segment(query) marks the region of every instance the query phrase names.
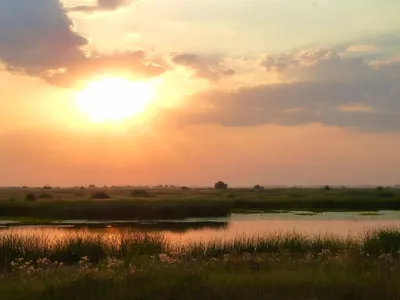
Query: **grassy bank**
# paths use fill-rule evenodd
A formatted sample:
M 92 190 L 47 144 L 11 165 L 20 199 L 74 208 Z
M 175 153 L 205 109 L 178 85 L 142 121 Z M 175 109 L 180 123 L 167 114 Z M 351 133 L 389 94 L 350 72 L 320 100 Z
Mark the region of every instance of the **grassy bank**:
M 0 292 L 3 300 L 33 300 L 62 299 L 102 300 L 147 299 L 151 300 L 180 299 L 225 299 L 229 300 L 258 299 L 399 299 L 400 295 L 400 264 L 399 260 L 375 259 L 351 259 L 347 257 L 335 258 L 313 259 L 288 257 L 272 258 L 260 255 L 240 256 L 236 255 L 213 261 L 171 261 L 162 256 L 152 260 L 148 258 L 134 261 L 129 266 L 114 260 L 105 261 L 103 265 L 94 267 L 82 262 L 80 266 L 69 268 L 56 266 L 46 263 L 38 270 L 25 266 L 0 280 Z
M 133 190 L 129 188 L 85 189 L 52 189 L 48 190 L 38 189 L 4 189 L 0 190 L 0 218 L 6 219 L 19 218 L 24 218 L 48 220 L 67 219 L 94 219 L 101 220 L 108 219 L 126 220 L 139 219 L 163 219 L 209 217 L 225 217 L 234 212 L 290 210 L 325 211 L 359 211 L 400 210 L 400 191 L 396 189 L 333 189 L 329 190 L 296 188 L 255 190 L 249 189 L 230 189 L 223 191 L 208 189 L 194 189 L 182 190 L 177 188 L 159 189 Z
M 359 240 L 347 240 L 331 238 L 310 238 L 292 235 L 271 236 L 249 239 L 240 239 L 230 242 L 216 242 L 209 244 L 191 244 L 175 248 L 165 237 L 158 235 L 123 235 L 112 241 L 99 236 L 67 237 L 57 241 L 48 241 L 45 237 L 23 238 L 13 235 L 3 236 L 0 243 L 0 257 L 8 257 L 8 262 L 2 261 L 3 270 L 0 274 L 0 293 L 3 299 L 21 300 L 30 299 L 189 299 L 287 299 L 398 299 L 400 295 L 400 257 L 400 231 L 379 231 L 370 233 Z M 23 253 L 26 255 L 25 259 L 14 258 Z

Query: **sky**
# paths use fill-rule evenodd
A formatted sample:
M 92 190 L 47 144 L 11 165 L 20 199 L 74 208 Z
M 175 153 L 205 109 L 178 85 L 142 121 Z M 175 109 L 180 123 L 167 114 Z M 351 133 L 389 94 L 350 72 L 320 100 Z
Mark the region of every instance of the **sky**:
M 164 184 L 209 186 L 220 179 L 231 186 L 272 185 L 355 185 L 366 184 L 389 185 L 400 184 L 400 24 L 398 0 L 122 0 L 0 0 L 0 186 L 81 185 L 151 185 Z

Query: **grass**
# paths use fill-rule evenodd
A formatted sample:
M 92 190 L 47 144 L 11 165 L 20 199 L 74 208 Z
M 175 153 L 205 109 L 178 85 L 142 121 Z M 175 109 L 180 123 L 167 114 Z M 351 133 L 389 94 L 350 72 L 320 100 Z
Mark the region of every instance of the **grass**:
M 25 266 L 12 273 L 0 281 L 0 292 L 4 300 L 23 300 L 74 299 L 78 300 L 105 299 L 149 299 L 153 300 L 176 299 L 227 299 L 231 300 L 242 299 L 357 299 L 398 299 L 400 295 L 399 280 L 399 260 L 389 261 L 381 259 L 369 260 L 357 260 L 346 257 L 338 259 L 333 258 L 317 259 L 295 258 L 291 257 L 243 256 L 233 255 L 220 260 L 196 261 L 183 260 L 179 261 L 170 260 L 164 256 L 135 260 L 128 264 L 118 261 L 109 260 L 98 266 L 94 267 L 84 261 L 80 266 L 69 268 L 46 264 L 38 271 Z
M 274 254 L 283 253 L 316 255 L 324 251 L 328 251 L 332 254 L 347 253 L 356 256 L 373 256 L 377 257 L 383 254 L 389 254 L 396 258 L 400 253 L 400 231 L 392 230 L 369 231 L 362 239 L 346 239 L 334 237 L 312 237 L 296 234 L 285 234 L 249 237 L 239 237 L 233 240 L 222 241 L 218 240 L 207 242 L 192 242 L 185 244 L 179 244 L 173 243 L 161 234 L 139 233 L 133 233 L 126 231 L 120 234 L 93 234 L 71 233 L 63 237 L 51 236 L 19 235 L 15 233 L 1 233 L 0 238 L 0 267 L 6 268 L 13 261 L 22 257 L 26 260 L 34 261 L 43 258 L 70 264 L 76 263 L 83 257 L 87 257 L 89 262 L 98 262 L 106 258 L 127 259 L 131 256 L 140 255 L 156 255 L 164 253 L 165 255 L 199 259 L 215 257 L 221 257 L 225 255 L 234 253 L 239 254 L 249 253 L 254 254 Z
M 228 205 L 223 203 L 206 201 L 205 202 L 195 201 L 139 201 L 132 200 L 128 201 L 124 200 L 96 200 L 91 201 L 87 200 L 77 201 L 58 201 L 16 202 L 0 201 L 0 216 L 3 218 L 20 217 L 24 217 L 53 220 L 74 219 L 101 220 L 125 220 L 148 219 L 170 219 L 210 217 L 225 217 L 229 215 L 230 211 Z
M 54 188 L 50 189 L 18 188 L 0 188 L 0 218 L 21 217 L 43 219 L 92 219 L 96 220 L 113 219 L 124 220 L 147 219 L 162 219 L 212 217 L 225 217 L 235 212 L 249 212 L 308 211 L 314 212 L 329 211 L 347 211 L 372 212 L 380 210 L 400 210 L 400 189 L 344 189 L 332 188 L 328 190 L 323 189 L 287 188 L 257 190 L 251 189 L 235 189 L 221 190 L 192 188 L 185 191 L 179 188 L 147 189 L 133 189 L 129 187 L 99 189 L 95 188 L 82 189 L 78 188 Z
M 237 239 L 232 241 L 216 241 L 208 243 L 194 243 L 178 246 L 161 235 L 125 233 L 117 236 L 83 235 L 72 235 L 60 238 L 38 236 L 23 237 L 13 234 L 3 235 L 0 239 L 0 255 L 2 270 L 0 274 L 0 293 L 5 300 L 45 299 L 121 299 L 234 299 L 351 299 L 400 299 L 400 257 L 400 231 L 390 230 L 368 232 L 360 239 L 351 240 L 329 237 L 311 237 L 289 234 Z

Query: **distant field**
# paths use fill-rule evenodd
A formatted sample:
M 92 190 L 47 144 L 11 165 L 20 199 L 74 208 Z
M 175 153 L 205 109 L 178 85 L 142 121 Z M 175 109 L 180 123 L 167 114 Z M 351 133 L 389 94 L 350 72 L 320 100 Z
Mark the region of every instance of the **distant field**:
M 4 219 L 21 218 L 33 218 L 46 220 L 63 219 L 117 219 L 121 220 L 138 219 L 159 219 L 213 217 L 225 217 L 234 212 L 267 211 L 280 210 L 335 211 L 357 211 L 400 210 L 400 189 L 391 188 L 369 189 L 342 188 L 324 189 L 289 188 L 259 189 L 233 189 L 221 190 L 209 189 L 151 188 L 147 189 L 117 188 L 54 188 L 50 189 L 18 188 L 0 188 L 0 218 Z

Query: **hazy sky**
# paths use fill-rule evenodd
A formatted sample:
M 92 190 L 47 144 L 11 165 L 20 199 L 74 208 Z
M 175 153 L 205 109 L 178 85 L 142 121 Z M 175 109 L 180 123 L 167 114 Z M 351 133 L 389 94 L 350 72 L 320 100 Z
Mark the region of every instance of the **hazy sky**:
M 312 185 L 317 184 L 400 184 L 400 17 L 400 1 L 392 0 L 95 0 L 0 0 L 0 186 L 5 185 L 158 184 L 211 185 L 219 179 L 235 186 L 262 184 Z M 100 120 L 112 116 L 117 119 Z

